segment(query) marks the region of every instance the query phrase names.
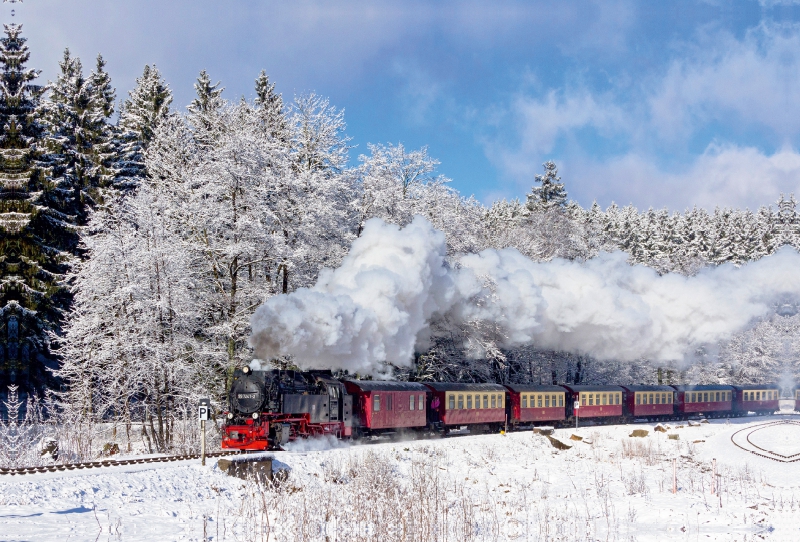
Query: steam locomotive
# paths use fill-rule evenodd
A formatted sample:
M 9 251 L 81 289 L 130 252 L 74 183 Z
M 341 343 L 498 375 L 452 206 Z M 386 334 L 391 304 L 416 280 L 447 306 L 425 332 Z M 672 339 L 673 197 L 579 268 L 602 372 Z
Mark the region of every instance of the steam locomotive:
M 241 450 L 275 450 L 297 439 L 329 435 L 342 440 L 400 433 L 445 435 L 454 430 L 468 428 L 471 433 L 526 429 L 539 425 L 574 425 L 576 421 L 596 423 L 629 423 L 635 420 L 660 421 L 687 419 L 692 416 L 727 417 L 771 414 L 779 409 L 780 388 L 773 384 L 729 386 L 725 385 L 645 386 L 534 385 L 474 383 L 369 381 L 335 378 L 330 371 L 254 370 L 246 367 L 234 373 L 223 430 L 222 448 Z M 800 389 L 794 392 L 800 410 Z

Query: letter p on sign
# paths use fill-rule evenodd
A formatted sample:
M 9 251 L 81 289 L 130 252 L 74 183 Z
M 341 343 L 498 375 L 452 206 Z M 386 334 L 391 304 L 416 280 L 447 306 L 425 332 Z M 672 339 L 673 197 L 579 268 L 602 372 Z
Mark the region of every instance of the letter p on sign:
M 209 419 L 210 405 L 210 399 L 201 399 L 199 402 L 199 421 L 206 421 Z

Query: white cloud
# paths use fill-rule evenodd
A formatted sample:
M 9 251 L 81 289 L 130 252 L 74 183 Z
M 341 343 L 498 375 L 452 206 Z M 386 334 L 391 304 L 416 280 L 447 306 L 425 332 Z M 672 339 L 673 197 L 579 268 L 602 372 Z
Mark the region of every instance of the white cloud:
M 622 205 L 632 203 L 641 208 L 667 206 L 674 209 L 682 209 L 696 205 L 704 208 L 725 207 L 753 208 L 774 203 L 780 194 L 800 193 L 800 153 L 788 147 L 768 155 L 752 147 L 711 145 L 684 169 L 675 173 L 658 168 L 652 157 L 632 153 L 603 162 L 580 158 L 569 162 L 569 167 L 564 172 L 564 177 L 572 181 L 573 195 L 577 195 L 585 205 L 595 199 L 606 205 L 613 200 Z
M 518 95 L 511 106 L 498 121 L 495 115 L 495 124 L 511 124 L 516 127 L 517 143 L 512 149 L 495 141 L 487 141 L 488 156 L 507 174 L 514 179 L 525 179 L 524 184 L 529 184 L 534 174 L 539 172 L 541 157 L 550 154 L 561 138 L 569 137 L 577 130 L 589 127 L 606 136 L 619 135 L 629 130 L 626 114 L 615 104 L 600 99 L 585 90 L 574 92 L 561 92 L 551 91 L 541 99 Z
M 767 127 L 780 137 L 791 137 L 800 130 L 800 71 L 800 29 L 795 26 L 781 26 L 762 24 L 748 32 L 742 40 L 738 40 L 728 34 L 720 33 L 702 39 L 700 44 L 686 57 L 677 59 L 671 64 L 665 76 L 655 82 L 649 98 L 652 128 L 668 137 L 683 137 L 695 130 L 698 125 L 712 120 L 730 123 L 736 122 Z
M 739 40 L 726 33 L 705 33 L 694 43 L 682 46 L 680 54 L 662 72 L 645 79 L 636 87 L 597 93 L 586 88 L 552 89 L 540 96 L 520 95 L 509 102 L 505 124 L 515 126 L 513 142 L 499 137 L 484 144 L 487 155 L 517 187 L 527 190 L 544 159 L 555 159 L 573 197 L 585 204 L 595 199 L 602 202 L 633 203 L 640 207 L 733 206 L 753 208 L 776 201 L 780 193 L 800 192 L 800 156 L 793 145 L 800 133 L 800 26 L 761 24 Z M 762 140 L 780 147 L 766 152 L 736 138 L 758 132 Z M 709 142 L 701 153 L 690 151 L 689 143 L 706 136 Z M 602 145 L 608 142 L 615 151 L 602 151 Z M 675 165 L 677 155 L 685 157 L 682 166 Z M 584 137 L 588 130 L 595 132 L 591 137 Z

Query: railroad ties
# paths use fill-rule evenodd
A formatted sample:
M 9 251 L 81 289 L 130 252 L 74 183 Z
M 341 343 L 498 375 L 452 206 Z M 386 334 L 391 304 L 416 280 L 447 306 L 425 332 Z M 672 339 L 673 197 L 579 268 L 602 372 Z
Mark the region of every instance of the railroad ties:
M 96 461 L 73 463 L 31 467 L 11 468 L 0 468 L 0 475 L 9 475 L 9 476 L 52 472 L 120 466 L 154 463 L 159 463 L 200 459 L 200 454 L 188 454 L 186 455 L 178 455 L 155 457 L 134 458 L 115 460 L 108 459 Z M 232 455 L 238 455 L 240 451 L 229 451 L 225 452 L 219 452 L 207 453 L 206 457 L 211 458 Z

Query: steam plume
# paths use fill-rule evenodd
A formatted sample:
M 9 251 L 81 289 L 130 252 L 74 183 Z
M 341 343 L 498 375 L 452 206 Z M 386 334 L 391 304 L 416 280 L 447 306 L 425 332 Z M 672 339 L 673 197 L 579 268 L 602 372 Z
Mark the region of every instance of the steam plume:
M 445 315 L 453 322 L 484 321 L 498 324 L 505 336 L 503 347 L 532 344 L 541 348 L 588 354 L 598 358 L 629 360 L 644 358 L 660 361 L 681 360 L 699 346 L 724 340 L 770 310 L 780 300 L 800 297 L 800 255 L 788 248 L 738 269 L 728 265 L 705 269 L 695 276 L 659 275 L 645 266 L 630 266 L 624 253 L 603 254 L 584 263 L 559 260 L 536 264 L 514 249 L 490 250 L 461 257 L 455 269 L 447 267 L 445 237 L 420 216 L 403 229 L 375 219 L 369 222 L 338 270 L 323 270 L 315 287 L 268 299 L 253 315 L 251 343 L 258 358 L 265 359 L 287 354 L 303 368 L 341 368 L 365 374 L 382 374 L 387 362 L 400 366 L 411 364 L 415 347 L 425 341 L 430 322 Z

